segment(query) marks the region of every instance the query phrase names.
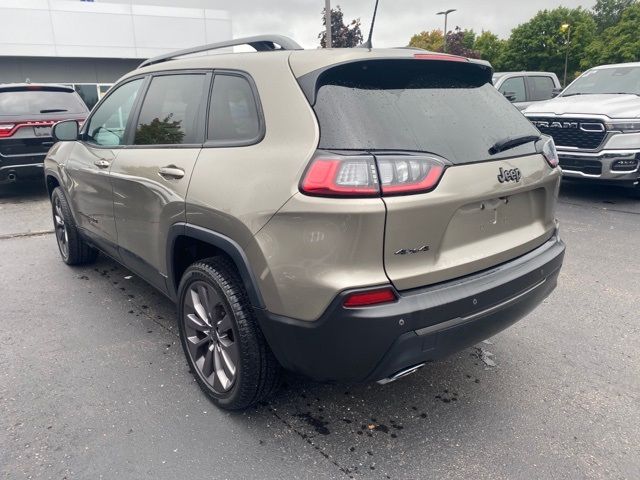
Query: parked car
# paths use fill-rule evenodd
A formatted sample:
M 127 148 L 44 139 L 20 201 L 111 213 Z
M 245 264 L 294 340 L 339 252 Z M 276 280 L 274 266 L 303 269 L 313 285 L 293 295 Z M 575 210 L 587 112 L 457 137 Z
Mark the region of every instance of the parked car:
M 43 162 L 46 153 L 54 143 L 51 133 L 52 125 L 61 120 L 69 119 L 84 120 L 89 112 L 83 101 L 72 88 L 56 85 L 24 84 L 0 84 L 0 184 L 25 179 L 41 179 L 43 175 Z
M 525 115 L 535 124 L 540 131 L 553 137 L 558 147 L 559 159 L 566 178 L 616 184 L 635 188 L 635 194 L 640 193 L 639 181 L 640 143 L 640 62 L 600 66 L 589 70 L 576 79 L 558 98 L 531 106 L 525 111 Z
M 46 175 L 61 258 L 70 266 L 93 261 L 101 249 L 177 302 L 180 337 L 189 364 L 202 390 L 221 407 L 239 410 L 255 403 L 275 389 L 281 366 L 323 381 L 394 381 L 433 361 L 495 334 L 531 311 L 555 288 L 564 253 L 554 212 L 561 175 L 552 138 L 542 136 L 492 85 L 490 65 L 454 56 L 397 49 L 302 50 L 290 39 L 268 35 L 191 49 L 152 59 L 120 80 L 94 109 L 79 133 L 76 122 L 62 122 L 53 127 L 57 142 L 46 158 Z M 265 53 L 225 54 L 178 59 L 184 55 L 246 43 Z
M 495 87 L 510 101 L 519 109 L 523 110 L 534 103 L 551 99 L 557 95 L 562 91 L 561 85 L 555 73 L 547 72 L 499 72 L 493 74 L 493 82 Z

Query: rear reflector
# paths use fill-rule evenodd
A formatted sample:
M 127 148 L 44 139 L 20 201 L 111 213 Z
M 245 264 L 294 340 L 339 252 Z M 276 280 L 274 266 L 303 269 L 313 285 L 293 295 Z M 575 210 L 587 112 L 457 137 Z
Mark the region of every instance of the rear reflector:
M 300 190 L 306 194 L 316 196 L 345 197 L 373 197 L 425 193 L 436 187 L 445 169 L 445 162 L 431 156 L 417 155 L 360 155 L 344 156 L 319 152 L 318 156 L 312 161 L 306 172 L 300 185 Z
M 353 293 L 346 298 L 343 304 L 345 308 L 354 308 L 378 305 L 388 303 L 395 302 L 397 298 L 393 289 L 389 287 L 382 289 Z

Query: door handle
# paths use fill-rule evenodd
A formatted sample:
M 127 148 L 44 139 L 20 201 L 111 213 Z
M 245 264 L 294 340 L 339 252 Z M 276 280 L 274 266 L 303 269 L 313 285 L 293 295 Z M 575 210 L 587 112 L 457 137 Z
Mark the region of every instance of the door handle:
M 170 166 L 166 167 L 159 168 L 159 176 L 177 179 L 183 178 L 185 175 L 185 171 L 181 169 L 174 166 Z
M 94 163 L 94 165 L 102 169 L 107 168 L 110 166 L 110 162 L 106 160 L 102 159 L 100 160 L 96 160 Z

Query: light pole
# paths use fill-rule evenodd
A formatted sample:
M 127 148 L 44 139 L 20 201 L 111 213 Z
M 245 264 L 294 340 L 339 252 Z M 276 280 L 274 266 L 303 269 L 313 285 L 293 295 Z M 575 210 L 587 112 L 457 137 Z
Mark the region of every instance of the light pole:
M 442 11 L 437 13 L 437 15 L 444 15 L 444 51 L 446 54 L 447 50 L 447 35 L 448 15 L 458 10 L 454 9 L 447 9 L 449 10 Z
M 331 15 L 331 11 L 330 0 L 325 0 L 325 19 L 326 27 L 325 44 L 325 48 L 332 48 L 332 36 Z
M 561 28 L 563 32 L 566 31 L 566 44 L 564 72 L 564 76 L 563 87 L 566 88 L 567 84 L 567 79 L 568 63 L 570 46 L 571 34 L 571 24 L 563 24 Z

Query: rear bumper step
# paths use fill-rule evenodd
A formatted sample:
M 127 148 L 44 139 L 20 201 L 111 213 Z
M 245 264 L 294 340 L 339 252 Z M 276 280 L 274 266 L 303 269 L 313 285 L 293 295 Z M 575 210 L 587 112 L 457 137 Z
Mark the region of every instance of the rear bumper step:
M 274 353 L 284 367 L 301 373 L 321 381 L 391 381 L 414 371 L 415 367 L 441 358 L 472 345 L 495 334 L 519 320 L 531 311 L 554 290 L 564 256 L 565 246 L 557 235 L 542 246 L 523 256 L 497 267 L 466 277 L 421 289 L 398 293 L 399 300 L 395 303 L 359 309 L 346 309 L 342 306 L 345 296 L 353 292 L 344 292 L 335 299 L 320 319 L 314 322 L 306 322 L 275 315 L 263 310 L 257 312 L 261 327 Z

